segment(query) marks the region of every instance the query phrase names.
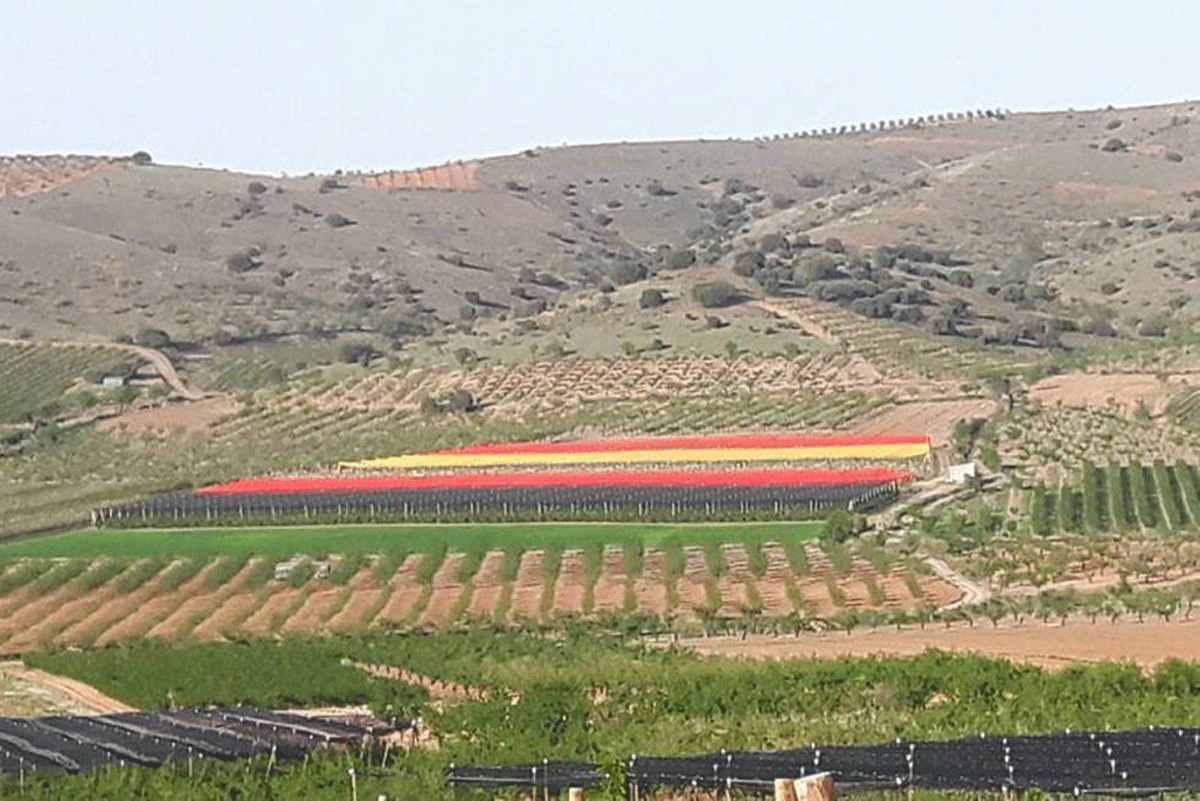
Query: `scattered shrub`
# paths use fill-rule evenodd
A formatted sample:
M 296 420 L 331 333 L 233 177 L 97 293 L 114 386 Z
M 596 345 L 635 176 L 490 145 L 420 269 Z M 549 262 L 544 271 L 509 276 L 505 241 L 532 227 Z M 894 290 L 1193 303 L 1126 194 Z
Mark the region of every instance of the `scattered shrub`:
M 260 195 L 267 192 L 267 186 L 259 181 L 255 180 L 250 182 L 247 186 L 247 192 L 251 195 Z
M 742 293 L 731 283 L 719 280 L 695 285 L 692 289 L 692 298 L 706 308 L 715 308 L 731 306 L 739 302 L 743 299 Z
M 1164 154 L 1164 158 L 1169 162 L 1178 163 L 1183 161 L 1183 155 L 1175 151 L 1168 151 Z
M 132 154 L 130 158 L 133 164 L 140 166 L 146 166 L 153 163 L 151 155 L 142 149 Z
M 146 347 L 155 348 L 162 348 L 171 345 L 171 338 L 166 332 L 156 328 L 142 327 L 138 332 L 135 338 L 136 344 Z
M 1117 137 L 1112 137 L 1104 142 L 1100 149 L 1104 152 L 1121 152 L 1127 149 L 1127 144 L 1121 139 Z
M 337 213 L 333 213 L 325 215 L 325 222 L 331 227 L 335 229 L 350 226 L 355 224 L 357 222 Z
M 629 284 L 646 278 L 648 273 L 645 265 L 637 262 L 627 261 L 620 261 L 607 266 L 605 270 L 606 276 L 616 284 L 621 285 Z
M 667 257 L 666 262 L 667 269 L 685 269 L 694 265 L 696 261 L 696 256 L 695 252 L 689 249 L 672 251 Z
M 261 262 L 255 259 L 251 251 L 241 251 L 228 256 L 225 262 L 227 268 L 230 272 L 237 273 L 244 273 L 255 269 L 261 266 Z
M 659 289 L 648 288 L 642 291 L 639 300 L 639 308 L 646 309 L 657 308 L 663 306 L 666 302 L 666 297 L 663 291 Z

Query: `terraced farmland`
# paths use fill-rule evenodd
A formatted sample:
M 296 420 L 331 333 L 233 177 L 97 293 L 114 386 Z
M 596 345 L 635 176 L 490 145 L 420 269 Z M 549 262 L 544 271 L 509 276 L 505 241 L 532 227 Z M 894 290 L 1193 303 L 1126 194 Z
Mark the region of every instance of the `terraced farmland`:
M 872 614 L 884 622 L 893 611 L 939 606 L 957 598 L 959 591 L 898 558 L 884 563 L 801 543 L 788 546 L 749 537 L 745 542 L 675 543 L 643 550 L 641 544 L 488 548 L 465 552 L 437 542 L 418 552 L 396 552 L 370 557 L 334 557 L 335 570 L 325 579 L 304 571 L 280 582 L 270 577 L 276 560 L 266 556 L 242 557 L 42 560 L 11 562 L 0 576 L 1 652 L 16 653 L 44 646 L 92 646 L 132 639 L 212 640 L 230 636 L 363 631 L 373 627 L 438 627 L 480 620 L 506 624 L 579 617 L 646 614 L 694 625 L 721 617 L 830 618 L 849 612 Z

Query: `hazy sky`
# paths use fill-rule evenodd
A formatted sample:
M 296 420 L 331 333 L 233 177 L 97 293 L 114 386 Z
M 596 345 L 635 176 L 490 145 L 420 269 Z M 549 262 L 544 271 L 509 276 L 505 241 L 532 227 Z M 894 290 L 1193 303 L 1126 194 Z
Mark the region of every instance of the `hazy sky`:
M 444 0 L 255 1 L 5 0 L 1 62 L 0 153 L 77 152 L 123 154 L 145 148 L 158 160 L 274 173 L 409 167 L 566 142 L 753 135 L 943 111 L 998 107 L 1024 110 L 1150 103 L 1200 97 L 1200 3 L 1099 0 L 942 0 L 786 0 L 779 2 L 684 0 L 527 0 L 523 2 Z

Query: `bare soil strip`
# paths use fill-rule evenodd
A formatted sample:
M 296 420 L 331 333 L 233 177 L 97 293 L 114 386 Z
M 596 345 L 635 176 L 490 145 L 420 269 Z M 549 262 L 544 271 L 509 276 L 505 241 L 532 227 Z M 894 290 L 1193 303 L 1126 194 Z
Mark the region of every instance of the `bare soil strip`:
M 229 631 L 236 629 L 238 625 L 248 617 L 271 589 L 262 588 L 254 591 L 236 592 L 217 606 L 209 617 L 195 626 L 192 633 L 195 638 L 205 641 L 220 639 Z
M 447 555 L 432 578 L 432 591 L 428 603 L 416 621 L 421 625 L 430 625 L 450 622 L 451 614 L 462 591 L 463 585 L 457 581 L 457 573 L 465 557 L 463 553 L 452 553 Z
M 105 714 L 138 711 L 136 709 L 106 695 L 87 684 L 71 679 L 55 675 L 38 669 L 16 664 L 2 666 L 2 671 L 15 679 L 44 688 L 53 693 L 67 698 L 74 704 L 96 714 Z
M 221 560 L 212 560 L 194 576 L 173 592 L 151 597 L 129 615 L 102 633 L 96 640 L 96 645 L 100 646 L 123 639 L 142 635 L 172 613 L 187 599 L 199 593 L 205 585 L 208 575 L 219 566 Z
M 694 617 L 694 608 L 706 606 L 707 598 L 705 583 L 709 573 L 703 548 L 690 546 L 684 549 L 685 555 L 685 564 L 684 573 L 678 584 L 680 601 L 684 615 L 688 617 Z
M 415 572 L 419 564 L 425 557 L 420 553 L 408 555 L 389 583 L 394 589 L 386 605 L 377 617 L 377 621 L 401 622 L 407 617 L 421 596 L 424 588 L 415 580 Z
M 3 649 L 9 653 L 20 653 L 35 647 L 54 637 L 76 621 L 85 618 L 102 605 L 108 602 L 116 592 L 110 581 L 106 586 L 63 604 L 40 621 L 18 632 L 4 643 Z
M 385 595 L 386 589 L 354 589 L 344 607 L 327 622 L 326 627 L 331 632 L 342 632 L 349 631 L 369 623 L 364 617 L 375 608 L 379 601 Z
M 783 616 L 793 611 L 793 606 L 788 594 L 787 588 L 792 582 L 792 570 L 782 546 L 775 544 L 763 545 L 768 562 L 767 570 L 757 584 L 759 592 L 763 600 L 763 616 Z
M 311 592 L 292 616 L 285 621 L 278 631 L 282 634 L 301 633 L 314 633 L 320 630 L 326 618 L 325 613 L 326 608 L 342 595 L 342 588 L 320 585 Z
M 540 612 L 540 601 L 543 584 L 543 552 L 533 550 L 525 552 L 522 556 L 512 594 L 512 600 L 509 612 L 509 620 L 513 621 L 538 619 Z
M 622 548 L 609 546 L 603 550 L 600 574 L 594 588 L 594 606 L 592 610 L 596 613 L 619 612 L 623 604 L 626 576 L 624 570 L 624 557 Z
M 275 615 L 284 610 L 301 594 L 301 590 L 284 585 L 271 594 L 238 628 L 240 632 L 260 636 L 270 633 L 273 619 Z
M 373 587 L 373 566 L 368 565 L 360 569 L 348 583 L 348 587 L 351 591 L 343 606 L 332 614 L 325 623 L 326 629 L 332 631 L 348 631 L 361 624 L 364 615 L 371 610 L 384 593 L 382 589 Z
M 633 581 L 633 589 L 639 609 L 658 615 L 664 615 L 669 611 L 668 607 L 664 573 L 664 553 L 660 550 L 651 550 L 644 553 L 641 574 Z M 622 603 L 625 594 L 622 590 Z
M 433 699 L 458 699 L 487 700 L 491 694 L 487 689 L 453 682 L 449 682 L 425 676 L 394 666 L 360 663 L 355 662 L 354 666 L 375 676 L 398 681 L 425 688 Z
M 474 590 L 467 611 L 467 617 L 474 619 L 481 619 L 489 617 L 499 603 L 502 587 L 500 573 L 504 560 L 504 551 L 493 550 L 486 554 L 474 579 Z
M 717 579 L 717 585 L 722 599 L 721 614 L 740 615 L 744 606 L 748 603 L 747 588 L 754 580 L 748 566 L 748 556 L 742 544 L 726 544 L 722 548 L 726 569 L 724 574 Z
M 584 555 L 582 550 L 570 550 L 563 553 L 558 578 L 553 589 L 552 613 L 581 614 L 583 610 L 584 584 Z
M 219 608 L 223 601 L 235 592 L 260 560 L 252 559 L 222 587 L 214 591 L 200 594 L 187 599 L 172 613 L 148 632 L 147 636 L 152 638 L 173 639 L 184 636 L 197 627 L 198 623 L 207 619 Z
M 855 630 L 849 635 L 833 632 L 786 637 L 753 634 L 745 639 L 729 637 L 699 638 L 679 641 L 705 654 L 756 658 L 827 657 L 870 655 L 916 655 L 933 648 L 960 653 L 969 653 L 1051 668 L 1107 661 L 1130 662 L 1146 669 L 1170 659 L 1200 661 L 1200 620 L 1164 622 L 1160 619 L 1091 624 L 1086 619 L 1075 619 L 1064 626 L 1032 624 L 993 627 L 987 624 L 943 626 L 910 627 L 900 630 L 884 627 L 874 630 Z
M 147 580 L 141 587 L 131 593 L 115 594 L 111 602 L 103 604 L 59 633 L 51 642 L 57 644 L 91 644 L 89 638 L 94 634 L 100 634 L 118 621 L 126 617 L 156 594 L 158 581 L 172 567 L 169 565 L 156 575 Z M 136 569 L 137 562 L 130 569 Z

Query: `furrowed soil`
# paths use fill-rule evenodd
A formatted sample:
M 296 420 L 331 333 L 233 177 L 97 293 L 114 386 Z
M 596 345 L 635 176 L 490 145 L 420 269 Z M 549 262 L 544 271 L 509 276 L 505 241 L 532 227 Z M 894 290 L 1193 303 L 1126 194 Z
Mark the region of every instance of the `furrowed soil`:
M 253 569 L 258 560 L 249 560 L 225 586 L 213 591 L 194 596 L 184 601 L 175 612 L 151 629 L 146 636 L 171 640 L 187 635 L 197 628 L 197 624 L 211 616 L 230 595 L 240 588 L 246 577 Z
M 128 616 L 118 621 L 97 638 L 96 645 L 101 646 L 127 638 L 142 635 L 164 617 L 168 615 L 184 600 L 202 592 L 209 573 L 218 567 L 218 561 L 214 560 L 208 564 L 194 576 L 177 589 L 163 594 L 155 594 L 140 605 Z
M 507 588 L 512 593 L 505 617 L 511 622 L 543 619 L 543 599 L 549 591 L 548 617 L 582 614 L 586 590 L 585 557 L 581 549 L 563 551 L 557 577 L 547 591 L 545 553 L 537 549 L 523 552 L 511 589 L 500 579 L 506 554 L 498 549 L 487 553 L 474 577 L 469 601 L 460 609 L 465 588 L 457 578 L 464 554 L 449 553 L 427 586 L 415 577 L 425 554 L 409 554 L 383 587 L 375 585 L 371 566 L 363 566 L 344 587 L 317 581 L 298 589 L 275 581 L 253 589 L 244 585 L 262 558 L 252 559 L 221 588 L 209 589 L 205 582 L 220 560 L 214 560 L 181 587 L 168 592 L 160 584 L 173 568 L 169 565 L 132 592 L 118 591 L 119 576 L 92 590 L 83 590 L 80 577 L 37 598 L 21 587 L 0 598 L 0 609 L 9 611 L 0 621 L 0 635 L 7 638 L 1 650 L 14 654 L 40 646 L 102 645 L 130 638 L 217 640 L 231 633 L 259 636 L 352 631 L 379 622 L 430 627 L 451 624 L 456 611 L 470 619 L 491 619 L 500 611 Z M 631 580 L 626 575 L 624 549 L 610 545 L 602 551 L 599 575 L 594 585 L 592 614 L 620 614 L 630 610 L 696 621 L 697 609 L 709 606 L 709 586 L 714 584 L 720 596 L 719 616 L 739 616 L 760 597 L 763 617 L 782 616 L 795 612 L 788 587 L 796 586 L 807 609 L 824 616 L 841 610 L 830 596 L 828 559 L 817 548 L 808 547 L 808 571 L 796 577 L 781 545 L 763 545 L 768 567 L 761 579 L 752 575 L 745 546 L 733 542 L 722 547 L 723 573 L 713 578 L 702 546 L 685 546 L 683 572 L 675 583 L 676 603 L 668 591 L 666 551 L 651 548 L 642 555 L 641 571 Z M 878 574 L 865 562 L 855 561 L 849 574 L 832 579 L 850 608 L 914 608 L 921 603 L 942 605 L 959 599 L 960 590 L 934 576 L 916 575 L 921 595 L 913 599 L 900 568 Z M 883 598 L 870 598 L 868 576 L 878 584 Z

